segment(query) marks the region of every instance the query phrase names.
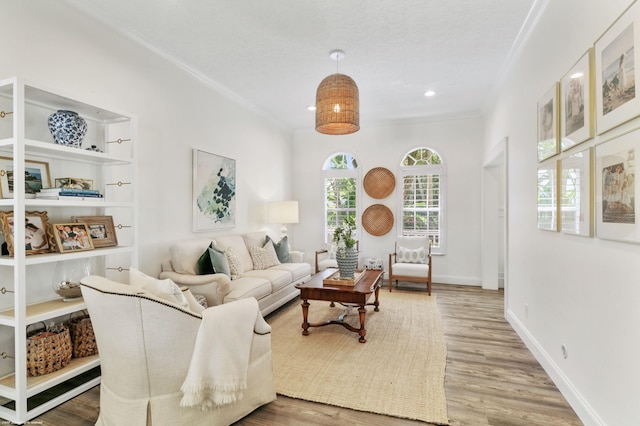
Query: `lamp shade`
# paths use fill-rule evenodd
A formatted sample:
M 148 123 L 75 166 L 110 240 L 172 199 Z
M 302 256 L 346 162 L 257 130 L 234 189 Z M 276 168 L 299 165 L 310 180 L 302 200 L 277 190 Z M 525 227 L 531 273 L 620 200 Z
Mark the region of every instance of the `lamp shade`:
M 316 96 L 316 130 L 320 133 L 331 135 L 341 135 L 350 134 L 356 132 L 360 129 L 359 122 L 359 90 L 354 80 L 350 77 L 344 74 L 336 73 L 323 79 L 317 89 Z
M 266 210 L 266 223 L 283 224 L 299 223 L 298 210 L 298 201 L 276 201 L 274 202 L 268 202 Z

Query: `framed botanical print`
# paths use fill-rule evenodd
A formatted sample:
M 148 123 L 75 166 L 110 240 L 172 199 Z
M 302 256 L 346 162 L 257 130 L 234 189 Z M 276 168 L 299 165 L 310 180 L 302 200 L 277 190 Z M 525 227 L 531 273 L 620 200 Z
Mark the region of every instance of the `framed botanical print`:
M 41 211 L 25 211 L 25 245 L 26 255 L 45 253 L 52 251 L 54 241 L 49 224 L 47 212 Z M 7 212 L 0 212 L 0 219 L 8 250 L 10 256 L 14 255 L 16 243 L 14 239 L 15 232 L 14 213 L 11 211 Z
M 640 78 L 639 68 L 635 65 L 638 61 L 638 51 L 635 47 L 640 47 L 640 3 L 633 3 L 624 13 L 595 43 L 595 69 L 596 119 L 597 134 L 601 134 L 635 117 L 640 115 L 640 99 L 635 82 Z
M 25 194 L 34 194 L 43 188 L 51 187 L 51 181 L 49 169 L 49 164 L 45 162 L 30 160 L 25 160 Z M 14 186 L 13 159 L 8 157 L 0 157 L 0 194 L 2 198 L 13 198 Z
M 594 132 L 593 105 L 594 98 L 593 93 L 593 49 L 589 49 L 561 80 L 560 131 L 560 140 L 561 150 L 564 151 L 591 138 Z
M 559 83 L 556 83 L 537 103 L 538 124 L 537 147 L 537 158 L 539 162 L 549 158 L 559 152 L 558 135 L 558 105 Z
M 558 161 L 551 161 L 546 165 L 538 167 L 537 172 L 537 227 L 543 230 L 554 231 L 558 230 Z
M 194 232 L 200 232 L 223 228 L 235 227 L 236 201 L 236 164 L 235 160 L 197 149 L 193 149 L 193 195 L 192 199 L 193 221 L 193 228 Z
M 560 190 L 560 213 L 561 231 L 564 233 L 588 237 L 593 236 L 593 195 L 593 166 L 593 148 L 589 147 L 560 160 L 560 178 L 559 182 Z

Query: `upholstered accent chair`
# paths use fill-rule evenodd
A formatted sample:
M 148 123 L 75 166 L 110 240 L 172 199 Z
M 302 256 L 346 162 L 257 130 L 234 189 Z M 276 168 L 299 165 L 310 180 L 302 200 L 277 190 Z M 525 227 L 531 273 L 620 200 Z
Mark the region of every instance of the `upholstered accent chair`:
M 396 239 L 394 252 L 389 255 L 389 290 L 392 291 L 394 280 L 397 288 L 399 281 L 405 281 L 425 283 L 427 287 L 428 294 L 431 295 L 432 278 L 432 266 L 431 245 L 428 237 L 407 237 L 401 236 Z
M 101 366 L 100 412 L 96 426 L 230 425 L 262 405 L 276 399 L 272 367 L 270 328 L 261 315 L 256 301 L 253 319 L 246 333 L 246 351 L 237 357 L 248 360 L 246 365 L 246 387 L 241 397 L 228 405 L 214 405 L 212 409 L 203 409 L 201 405 L 185 404 L 183 389 L 186 377 L 192 377 L 193 353 L 201 353 L 198 335 L 211 310 L 224 309 L 225 317 L 221 322 L 227 325 L 237 317 L 236 302 L 197 310 L 190 301 L 188 308 L 156 296 L 132 285 L 118 283 L 99 276 L 89 276 L 81 280 L 81 290 L 90 315 L 99 351 Z M 235 357 L 236 349 L 215 343 L 215 351 L 206 346 L 202 359 L 219 364 Z

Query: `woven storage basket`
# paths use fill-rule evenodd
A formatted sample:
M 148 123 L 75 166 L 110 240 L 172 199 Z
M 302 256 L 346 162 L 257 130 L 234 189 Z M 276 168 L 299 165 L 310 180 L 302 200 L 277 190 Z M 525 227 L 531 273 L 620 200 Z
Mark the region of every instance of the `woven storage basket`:
M 69 327 L 72 344 L 72 354 L 73 358 L 78 358 L 90 356 L 97 354 L 98 350 L 91 320 L 88 313 L 84 312 L 82 316 L 72 317 L 69 321 Z
M 72 354 L 72 348 L 69 330 L 67 327 L 61 326 L 62 331 L 48 335 L 41 335 L 45 330 L 38 330 L 28 335 L 26 347 L 27 365 L 27 372 L 28 376 L 38 376 L 54 372 L 66 366 L 70 361 Z
M 393 191 L 395 186 L 395 175 L 389 170 L 382 167 L 377 167 L 368 171 L 363 181 L 364 188 L 367 194 L 373 198 L 378 199 L 383 199 L 390 195 Z
M 374 236 L 381 236 L 387 234 L 392 229 L 394 222 L 393 214 L 389 208 L 381 204 L 375 204 L 370 206 L 363 212 L 362 219 L 362 223 L 365 230 L 370 234 Z

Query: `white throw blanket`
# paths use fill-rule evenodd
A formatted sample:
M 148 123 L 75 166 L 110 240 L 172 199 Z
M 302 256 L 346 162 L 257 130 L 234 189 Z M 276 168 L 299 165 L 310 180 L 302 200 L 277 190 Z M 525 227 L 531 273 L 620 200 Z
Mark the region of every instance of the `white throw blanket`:
M 261 316 L 256 298 L 248 298 L 205 309 L 202 313 L 202 321 L 199 328 L 187 376 L 181 387 L 183 395 L 180 405 L 184 407 L 199 407 L 203 410 L 209 410 L 233 403 L 241 399 L 246 388 L 247 373 L 254 327 L 262 328 L 266 323 Z

